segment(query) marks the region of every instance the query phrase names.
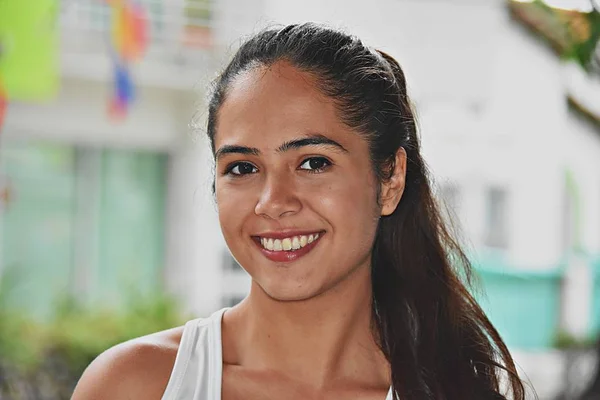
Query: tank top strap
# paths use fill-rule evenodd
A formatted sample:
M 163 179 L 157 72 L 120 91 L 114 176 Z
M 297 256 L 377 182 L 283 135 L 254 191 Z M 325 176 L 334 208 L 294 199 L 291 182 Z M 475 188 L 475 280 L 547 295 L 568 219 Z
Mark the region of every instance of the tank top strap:
M 167 387 L 161 400 L 221 400 L 222 362 L 222 350 L 221 327 L 222 316 L 227 309 L 220 309 L 207 318 L 200 318 L 189 321 L 185 324 L 175 362 Z

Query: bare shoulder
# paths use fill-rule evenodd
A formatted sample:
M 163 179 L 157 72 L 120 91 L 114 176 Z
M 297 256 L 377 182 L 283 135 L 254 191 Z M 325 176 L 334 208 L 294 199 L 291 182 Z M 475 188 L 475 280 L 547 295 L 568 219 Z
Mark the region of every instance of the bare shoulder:
M 125 342 L 108 349 L 100 355 L 89 365 L 80 379 L 71 400 L 89 400 L 112 399 L 116 400 L 161 399 L 166 387 L 173 368 L 183 331 L 183 326 L 148 335 Z

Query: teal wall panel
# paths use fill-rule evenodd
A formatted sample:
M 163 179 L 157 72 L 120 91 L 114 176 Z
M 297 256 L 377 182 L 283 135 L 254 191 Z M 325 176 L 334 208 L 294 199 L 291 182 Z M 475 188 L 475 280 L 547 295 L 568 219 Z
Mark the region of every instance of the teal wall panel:
M 497 263 L 486 264 L 482 262 L 477 269 L 484 294 L 476 296 L 484 310 L 509 347 L 523 349 L 544 349 L 552 346 L 558 331 L 560 311 L 561 283 L 562 274 L 560 269 L 549 271 L 525 271 L 507 267 L 499 267 Z

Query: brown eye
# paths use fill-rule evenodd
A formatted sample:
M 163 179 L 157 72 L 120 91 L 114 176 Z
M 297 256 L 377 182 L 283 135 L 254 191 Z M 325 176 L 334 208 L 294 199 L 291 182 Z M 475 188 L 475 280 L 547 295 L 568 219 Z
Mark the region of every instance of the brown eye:
M 321 172 L 326 168 L 331 165 L 330 161 L 323 157 L 312 157 L 307 159 L 300 165 L 299 169 L 307 170 L 313 172 Z
M 245 162 L 237 162 L 239 163 L 232 164 L 228 169 L 226 173 L 233 175 L 239 176 L 244 175 L 255 173 L 257 172 L 257 168 L 253 165 L 249 163 Z

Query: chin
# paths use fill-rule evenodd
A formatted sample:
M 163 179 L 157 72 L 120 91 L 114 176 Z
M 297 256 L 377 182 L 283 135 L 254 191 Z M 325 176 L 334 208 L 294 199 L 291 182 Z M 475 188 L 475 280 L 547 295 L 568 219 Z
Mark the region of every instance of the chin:
M 267 296 L 273 300 L 281 302 L 295 302 L 308 300 L 319 295 L 324 291 L 320 288 L 312 287 L 308 285 L 305 286 L 290 282 L 286 282 L 286 283 L 259 285 L 262 290 Z

